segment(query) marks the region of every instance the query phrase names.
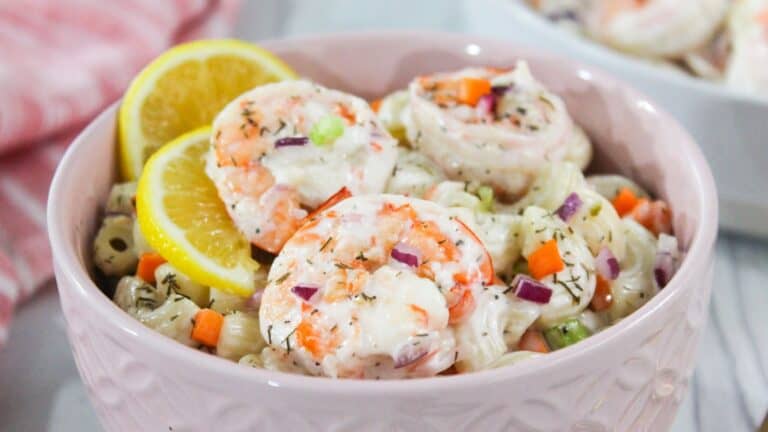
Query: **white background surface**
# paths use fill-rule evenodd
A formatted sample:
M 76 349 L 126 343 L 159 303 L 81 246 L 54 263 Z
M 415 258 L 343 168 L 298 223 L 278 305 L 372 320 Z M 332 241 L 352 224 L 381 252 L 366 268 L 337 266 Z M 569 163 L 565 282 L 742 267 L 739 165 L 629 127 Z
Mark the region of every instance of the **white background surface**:
M 673 428 L 674 432 L 695 431 L 711 432 L 732 431 L 754 431 L 766 415 L 768 408 L 768 269 L 768 242 L 721 234 L 717 250 L 714 293 L 711 310 L 690 392 L 683 405 Z M 13 324 L 9 345 L 0 354 L 0 430 L 26 432 L 49 431 L 69 431 L 88 432 L 101 430 L 76 370 L 65 336 L 63 319 L 53 283 L 20 309 Z M 248 39 L 262 39 L 307 33 L 384 28 L 424 28 L 467 32 L 458 0 L 280 0 L 252 1 L 247 3 L 238 28 L 239 36 Z

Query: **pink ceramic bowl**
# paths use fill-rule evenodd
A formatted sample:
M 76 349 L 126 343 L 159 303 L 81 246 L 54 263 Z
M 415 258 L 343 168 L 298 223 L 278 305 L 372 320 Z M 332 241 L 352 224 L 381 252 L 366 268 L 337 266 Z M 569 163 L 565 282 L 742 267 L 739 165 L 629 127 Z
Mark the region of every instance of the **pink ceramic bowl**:
M 103 113 L 73 143 L 59 167 L 50 194 L 48 221 L 61 300 L 77 365 L 104 426 L 110 431 L 190 431 L 195 430 L 258 431 L 465 431 L 611 431 L 663 430 L 668 428 L 689 385 L 699 336 L 706 320 L 711 284 L 712 254 L 717 224 L 716 194 L 712 176 L 699 149 L 675 121 L 640 94 L 595 69 L 523 49 L 511 43 L 466 36 L 430 33 L 368 33 L 313 37 L 272 42 L 267 45 L 302 74 L 329 86 L 371 98 L 404 86 L 416 74 L 458 68 L 471 64 L 509 66 L 522 57 L 529 61 L 535 74 L 566 100 L 571 113 L 597 143 L 595 170 L 616 170 L 634 178 L 672 204 L 675 230 L 687 252 L 683 265 L 666 289 L 627 319 L 577 345 L 516 366 L 464 375 L 405 381 L 338 381 L 246 368 L 191 349 L 144 328 L 103 295 L 89 277 L 89 251 L 99 209 L 115 177 L 115 106 Z

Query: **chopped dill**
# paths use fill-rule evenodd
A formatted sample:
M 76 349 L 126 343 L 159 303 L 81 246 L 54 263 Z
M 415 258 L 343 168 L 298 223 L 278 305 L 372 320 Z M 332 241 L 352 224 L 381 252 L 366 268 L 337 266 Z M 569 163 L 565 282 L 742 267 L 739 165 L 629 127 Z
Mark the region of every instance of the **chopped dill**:
M 287 272 L 281 276 L 276 280 L 275 279 L 275 283 L 279 283 L 278 284 L 283 282 L 290 276 L 291 272 Z
M 331 241 L 332 241 L 333 237 L 329 237 L 323 244 L 319 250 L 320 251 L 322 252 L 328 245 Z

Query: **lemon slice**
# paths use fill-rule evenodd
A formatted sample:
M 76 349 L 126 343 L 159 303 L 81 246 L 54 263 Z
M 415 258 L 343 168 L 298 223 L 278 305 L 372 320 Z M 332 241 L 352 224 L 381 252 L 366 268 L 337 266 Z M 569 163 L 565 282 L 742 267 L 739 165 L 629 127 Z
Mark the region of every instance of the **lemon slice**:
M 228 102 L 249 89 L 267 83 L 288 79 L 295 79 L 297 75 L 289 66 L 269 52 L 253 44 L 232 40 L 202 40 L 177 46 L 167 51 L 152 62 L 133 80 L 126 93 L 119 114 L 120 167 L 122 176 L 129 181 L 138 178 L 144 163 L 152 153 L 164 144 L 184 133 L 210 124 L 216 115 Z
M 255 276 L 260 264 L 251 258 L 249 243 L 237 230 L 218 195 L 214 185 L 204 172 L 204 156 L 209 146 L 210 127 L 205 127 L 183 135 L 164 146 L 149 159 L 139 179 L 136 196 L 137 214 L 140 229 L 150 246 L 174 266 L 198 283 L 215 287 L 233 294 L 244 296 L 251 294 L 255 287 Z

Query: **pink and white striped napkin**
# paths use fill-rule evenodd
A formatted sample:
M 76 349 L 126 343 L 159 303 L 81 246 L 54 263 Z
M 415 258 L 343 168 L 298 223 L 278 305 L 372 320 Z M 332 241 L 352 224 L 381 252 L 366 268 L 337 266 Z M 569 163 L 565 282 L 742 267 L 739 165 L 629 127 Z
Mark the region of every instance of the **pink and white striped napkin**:
M 8 328 L 15 306 L 33 293 L 52 277 L 52 265 L 45 225 L 45 208 L 49 184 L 56 166 L 65 149 L 80 129 L 103 108 L 118 98 L 133 76 L 155 56 L 170 46 L 188 39 L 226 36 L 233 27 L 239 0 L 27 0 L 0 3 L 0 347 L 8 338 Z

